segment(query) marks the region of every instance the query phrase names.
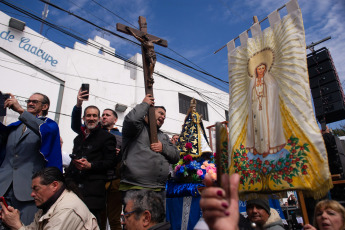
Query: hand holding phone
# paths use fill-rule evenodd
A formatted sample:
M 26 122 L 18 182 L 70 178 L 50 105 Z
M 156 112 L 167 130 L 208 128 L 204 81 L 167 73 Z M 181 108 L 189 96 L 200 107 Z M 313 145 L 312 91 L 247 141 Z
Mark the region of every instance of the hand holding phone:
M 23 225 L 20 219 L 20 211 L 11 206 L 8 206 L 8 205 L 5 200 L 4 197 L 0 197 L 0 201 L 2 209 L 1 210 L 0 228 L 1 230 L 14 229 L 20 229 Z
M 86 91 L 86 93 L 83 93 L 88 95 L 81 97 L 85 100 L 88 100 L 89 98 L 89 89 L 90 87 L 88 83 L 84 83 L 81 85 L 81 89 L 82 93 L 84 91 Z
M 8 205 L 4 197 L 2 195 L 0 198 L 0 202 L 4 204 L 7 209 L 8 207 Z
M 8 94 L 2 94 L 0 91 L 0 116 L 6 116 L 5 100 L 6 101 L 9 97 L 10 99 L 10 95 Z

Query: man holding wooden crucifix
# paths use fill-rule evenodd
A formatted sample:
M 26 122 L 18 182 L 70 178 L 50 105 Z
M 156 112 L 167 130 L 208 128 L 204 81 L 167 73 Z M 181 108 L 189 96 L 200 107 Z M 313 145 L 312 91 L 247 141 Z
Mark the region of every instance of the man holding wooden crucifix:
M 166 109 L 162 106 L 155 106 L 155 113 L 158 142 L 150 144 L 149 126 L 148 123 L 147 114 L 150 106 L 154 106 L 154 99 L 151 94 L 147 94 L 141 103 L 135 106 L 126 116 L 123 123 L 123 144 L 122 146 L 123 154 L 121 170 L 121 177 L 120 190 L 124 191 L 140 189 L 149 189 L 160 193 L 165 196 L 164 194 L 165 186 L 169 173 L 169 164 L 174 164 L 178 162 L 179 158 L 179 152 L 175 146 L 170 142 L 169 137 L 160 130 L 160 128 L 163 124 L 166 116 Z

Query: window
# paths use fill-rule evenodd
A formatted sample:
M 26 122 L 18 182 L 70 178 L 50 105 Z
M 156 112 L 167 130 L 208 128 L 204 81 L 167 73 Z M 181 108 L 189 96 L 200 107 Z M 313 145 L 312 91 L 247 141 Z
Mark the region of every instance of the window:
M 190 103 L 192 99 L 191 97 L 179 93 L 178 95 L 179 97 L 179 112 L 185 114 L 187 114 L 187 112 L 190 106 Z M 201 116 L 202 114 L 202 119 L 207 121 L 209 120 L 208 115 L 207 103 L 200 101 L 196 99 L 197 104 L 196 106 L 196 110 Z

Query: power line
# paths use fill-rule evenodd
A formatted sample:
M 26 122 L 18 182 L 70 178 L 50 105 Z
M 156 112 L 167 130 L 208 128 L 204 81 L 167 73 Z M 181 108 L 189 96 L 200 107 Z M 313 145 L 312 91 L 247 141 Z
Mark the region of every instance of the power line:
M 96 57 L 101 58 L 105 60 L 110 61 L 117 64 L 121 65 L 125 65 L 112 60 L 110 60 L 108 59 L 95 54 L 89 53 L 85 51 L 77 49 L 74 49 L 79 51 Z M 140 70 L 143 68 L 140 65 L 132 61 L 131 60 L 130 64 L 133 64 L 133 67 L 132 66 L 128 66 L 129 68 L 134 68 L 138 70 Z M 182 86 L 185 86 L 185 84 L 179 81 L 175 80 L 174 80 L 175 82 Z M 115 84 L 115 83 L 108 81 L 97 79 L 97 81 L 111 83 Z M 198 93 L 201 92 L 200 89 L 196 89 L 192 91 L 194 91 Z M 93 78 L 82 77 L 84 78 L 92 80 L 96 80 Z M 155 75 L 162 76 L 162 74 L 158 74 L 157 72 L 154 72 Z M 37 35 L 26 32 L 27 33 L 33 36 L 35 36 Z M 70 75 L 72 74 L 66 73 L 61 73 L 66 75 Z M 209 92 L 207 93 L 212 93 L 209 91 L 203 91 L 204 93 Z M 168 77 L 166 79 L 170 80 L 172 79 Z M 97 46 L 98 50 L 99 49 L 102 48 Z M 113 53 L 109 53 L 107 54 L 113 55 Z M 128 62 L 127 58 L 124 62 Z M 169 91 L 170 90 L 162 89 L 163 90 Z M 86 41 L 84 40 L 80 38 L 80 40 Z M 95 45 L 96 44 L 90 43 L 91 44 Z M 188 86 L 192 88 L 194 87 L 190 86 Z M 108 50 L 104 50 L 105 52 Z M 136 67 L 140 67 L 139 69 Z M 52 72 L 56 72 L 58 71 L 54 71 Z M 179 91 L 177 92 L 181 92 L 183 91 Z M 72 46 L 71 48 L 73 49 Z M 73 74 L 72 76 L 74 76 Z
M 76 39 L 94 47 L 98 49 L 100 49 L 103 47 L 97 46 L 94 42 L 92 43 L 91 43 L 84 39 L 79 37 L 78 36 L 67 31 L 58 26 L 40 18 L 30 13 L 11 4 L 4 1 L 1 1 L 13 8 L 24 14 L 29 16 L 34 19 L 41 21 L 53 28 L 59 31 Z M 188 86 L 176 80 L 174 80 L 159 73 L 154 72 L 156 73 L 155 74 L 166 79 L 171 81 L 177 84 L 185 87 L 197 93 L 201 93 L 195 89 L 191 86 Z M 103 51 L 110 54 L 110 55 L 114 55 L 116 57 L 135 66 L 142 68 L 143 67 L 134 62 L 126 59 L 124 60 L 124 58 L 109 51 L 105 50 Z
M 118 34 L 100 26 L 99 26 L 92 22 L 67 10 L 64 9 L 56 5 L 51 3 L 44 0 L 40 0 L 40 1 L 50 5 L 57 9 L 69 14 L 70 15 L 75 17 L 95 27 L 105 31 L 115 36 L 119 37 L 137 45 L 141 47 L 141 44 L 140 44 L 122 36 Z M 156 54 L 160 55 L 170 60 L 172 60 L 182 65 L 187 67 L 204 74 L 209 76 L 215 79 L 224 83 L 229 84 L 229 82 L 225 81 L 206 72 L 195 68 L 177 60 L 170 57 L 159 52 L 156 52 Z
M 2 67 L 13 71 L 16 72 L 20 73 L 24 75 L 47 82 L 52 83 L 50 84 L 60 85 L 60 83 L 55 82 L 46 80 L 36 76 L 33 76 L 27 73 L 19 71 L 15 69 L 10 68 L 5 66 L 0 65 L 0 67 Z M 119 103 L 119 102 L 102 97 L 94 94 L 90 94 L 90 95 L 95 97 L 96 98 L 106 100 L 113 103 Z M 63 86 L 67 89 L 69 89 L 78 92 L 79 90 L 80 89 L 75 89 L 67 86 Z M 220 114 L 211 104 L 210 105 L 216 113 Z M 179 121 L 181 121 L 170 117 L 166 117 L 172 120 Z M 198 93 L 203 99 L 205 95 Z M 135 107 L 127 106 L 133 108 Z
M 53 28 L 67 35 L 68 35 L 81 42 L 92 46 L 98 49 L 104 48 L 105 47 L 95 45 L 95 42 L 90 43 L 89 41 L 82 38 L 72 33 L 61 28 L 61 27 L 42 19 L 41 18 L 14 5 L 3 0 L 0 2 L 2 2 L 12 8 L 36 20 L 46 24 L 52 28 Z M 106 52 L 107 53 L 127 62 L 134 65 L 139 67 L 141 68 L 143 67 L 139 65 L 118 54 L 118 52 L 114 54 L 110 51 Z M 133 43 L 134 44 L 139 45 L 141 45 L 137 43 L 121 36 L 111 31 L 104 29 L 101 27 L 95 25 L 96 27 L 109 32 L 124 39 Z M 166 58 L 178 62 L 180 62 L 176 60 L 169 57 L 165 55 L 162 56 Z M 62 9 L 62 11 L 66 12 L 73 15 L 74 14 Z M 47 4 L 49 4 L 55 7 L 53 4 L 47 2 Z M 179 63 L 181 63 L 188 67 L 188 66 L 181 62 Z M 87 22 L 86 18 L 81 20 L 86 20 Z M 41 0 L 39 1 L 46 2 L 42 0 Z M 75 17 L 82 18 L 78 16 L 77 16 Z M 213 82 L 212 83 L 217 85 L 217 84 Z M 221 86 L 218 85 L 220 88 Z
M 134 25 L 117 14 L 116 14 L 112 11 L 100 4 L 94 0 L 92 0 L 93 2 L 102 8 L 106 10 L 110 13 L 114 15 L 119 18 L 125 22 L 129 24 L 135 28 L 139 29 L 138 28 L 138 27 Z
M 26 75 L 33 78 L 38 79 L 43 81 L 48 82 L 52 84 L 60 85 L 60 83 L 55 82 L 40 78 L 36 76 L 33 76 L 27 73 L 19 71 L 15 69 L 10 68 L 5 66 L 0 65 L 0 67 L 2 67 L 11 70 L 15 72 L 22 73 L 20 74 Z M 109 102 L 118 103 L 117 101 L 110 100 L 110 99 L 99 96 L 94 94 L 89 94 L 94 97 L 97 98 L 109 101 Z M 63 86 L 67 89 L 69 89 L 78 92 L 79 90 L 80 89 L 75 89 L 67 86 Z M 181 121 L 170 117 L 166 117 L 172 120 Z M 199 92 L 198 94 L 202 97 L 204 95 Z M 210 105 L 215 111 L 219 114 L 217 110 L 216 110 Z M 187 88 L 190 86 L 186 86 Z M 128 106 L 132 108 L 134 107 Z M 165 75 L 164 78 L 166 78 Z M 94 78 L 93 80 L 95 80 Z M 196 90 L 195 92 L 197 92 Z
M 132 87 L 137 88 L 145 88 L 142 86 L 138 86 L 120 83 L 118 82 L 108 81 L 85 76 L 75 75 L 70 73 L 64 72 L 56 71 L 49 69 L 49 72 L 63 74 L 63 75 L 77 78 L 81 78 L 94 81 L 112 84 L 117 85 Z M 163 91 L 178 92 L 180 93 L 191 92 L 189 91 L 173 90 L 169 89 L 157 88 L 155 86 L 155 90 L 159 91 Z M 27 65 L 17 62 L 15 62 L 1 58 L 0 59 L 0 60 L 5 62 L 12 63 L 12 64 L 25 66 Z M 198 92 L 207 93 L 211 93 L 220 94 L 218 93 L 207 91 L 202 90 Z M 13 70 L 13 69 L 3 66 L 1 67 L 7 68 L 11 70 Z M 114 62 L 117 64 L 122 64 Z M 47 69 L 43 69 L 41 70 L 45 70 Z M 94 54 L 89 54 L 92 55 Z
M 74 38 L 79 41 L 83 42 L 98 49 L 104 48 L 100 46 L 99 46 L 94 42 L 90 42 L 76 35 L 65 30 L 58 26 L 40 18 L 32 14 L 13 5 L 9 3 L 8 4 L 8 5 L 21 12 L 31 17 L 36 20 L 41 21 L 53 28 L 61 32 Z M 105 49 L 103 49 L 104 52 L 110 54 L 108 55 L 113 55 L 118 58 L 135 66 L 142 68 L 142 66 L 117 54 L 112 52 Z M 155 72 L 153 72 L 157 75 L 174 82 L 174 83 L 178 84 L 198 93 L 198 91 L 194 89 L 190 86 L 187 86 L 180 82 L 176 80 L 173 80 L 159 73 Z
M 208 73 L 208 72 L 198 65 L 194 63 L 182 55 L 172 49 L 168 47 L 167 48 L 174 53 L 197 67 L 201 70 L 203 70 L 198 72 L 200 72 L 207 75 L 215 78 L 215 79 L 228 84 L 228 82 L 214 76 Z M 117 17 L 134 27 L 138 29 L 138 27 L 134 25 L 117 14 L 100 4 L 94 0 L 91 0 L 99 6 Z M 177 61 L 178 63 L 183 65 L 189 68 L 191 68 L 191 67 L 187 65 L 184 63 L 178 61 L 158 52 L 156 52 L 156 53 L 161 55 L 169 60 Z M 91 13 L 94 17 L 108 24 L 109 26 L 109 23 L 108 23 Z M 204 79 L 209 81 L 209 80 L 199 75 L 197 75 Z M 78 6 L 79 8 L 84 10 L 86 11 L 85 9 L 79 6 Z M 195 69 L 193 67 L 193 70 L 197 71 L 199 70 Z M 111 27 L 115 28 L 114 26 L 110 25 Z M 217 86 L 222 87 L 220 86 L 216 84 Z M 72 2 L 71 0 L 68 1 Z M 211 83 L 215 84 L 214 82 Z

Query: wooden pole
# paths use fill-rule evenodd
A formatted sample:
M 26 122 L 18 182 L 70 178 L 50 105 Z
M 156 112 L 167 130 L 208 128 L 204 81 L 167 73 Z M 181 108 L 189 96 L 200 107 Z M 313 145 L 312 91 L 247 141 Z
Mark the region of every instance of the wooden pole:
M 304 221 L 304 224 L 309 224 L 309 220 L 307 211 L 304 198 L 303 193 L 301 190 L 298 190 L 297 192 L 299 205 L 302 213 L 302 217 Z
M 148 121 L 150 129 L 150 143 L 156 143 L 158 142 L 157 131 L 157 121 L 155 117 L 155 107 L 151 106 L 149 107 L 148 116 Z M 145 94 L 151 94 L 153 98 L 154 94 L 153 93 L 153 89 L 152 85 L 148 84 L 148 79 L 150 78 L 149 73 L 149 64 L 145 56 L 146 52 L 145 48 L 142 44 L 141 47 L 143 59 L 144 78 L 145 90 Z M 140 15 L 139 20 L 140 31 L 147 33 L 147 26 L 146 19 Z

